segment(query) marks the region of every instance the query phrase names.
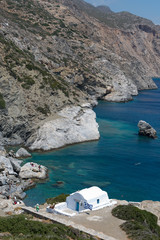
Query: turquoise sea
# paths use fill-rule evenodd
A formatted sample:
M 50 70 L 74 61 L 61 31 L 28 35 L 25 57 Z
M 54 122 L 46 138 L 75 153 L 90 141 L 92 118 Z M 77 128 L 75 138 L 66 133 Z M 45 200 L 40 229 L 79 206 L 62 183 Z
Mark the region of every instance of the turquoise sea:
M 33 153 L 32 159 L 26 159 L 25 162 L 32 161 L 47 166 L 49 170 L 49 177 L 47 181 L 40 183 L 34 188 L 27 191 L 27 196 L 24 202 L 28 205 L 32 205 L 45 202 L 46 198 L 57 196 L 61 193 L 71 193 L 78 190 L 95 185 L 100 187 L 104 190 L 108 192 L 110 198 L 122 199 L 134 201 L 151 200 L 160 200 L 160 79 L 155 79 L 156 84 L 158 85 L 159 89 L 142 91 L 135 97 L 133 101 L 126 103 L 109 103 L 101 101 L 94 109 L 97 115 L 97 120 L 99 127 L 101 137 L 99 141 L 84 143 L 66 147 L 60 150 L 44 153 Z M 159 138 L 155 140 L 146 137 L 138 136 L 138 129 L 137 124 L 139 120 L 144 120 L 150 123 L 157 131 Z M 63 184 L 57 185 L 56 181 L 61 181 Z

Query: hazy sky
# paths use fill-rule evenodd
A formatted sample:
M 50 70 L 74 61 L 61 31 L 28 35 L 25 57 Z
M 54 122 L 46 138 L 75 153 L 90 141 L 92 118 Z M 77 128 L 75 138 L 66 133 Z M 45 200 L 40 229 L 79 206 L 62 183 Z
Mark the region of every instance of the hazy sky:
M 159 24 L 160 26 L 160 0 L 84 0 L 87 2 L 92 4 L 96 6 L 101 5 L 106 5 L 110 7 L 112 11 L 118 12 L 121 11 L 127 11 L 142 17 L 147 18 L 151 20 L 156 24 Z

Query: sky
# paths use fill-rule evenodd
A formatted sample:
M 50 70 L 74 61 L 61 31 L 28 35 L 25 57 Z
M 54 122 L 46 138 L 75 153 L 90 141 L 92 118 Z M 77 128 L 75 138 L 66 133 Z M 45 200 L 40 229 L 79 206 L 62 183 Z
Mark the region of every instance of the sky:
M 110 7 L 112 11 L 117 12 L 123 11 L 127 11 L 136 15 L 152 20 L 155 24 L 159 24 L 160 26 L 160 0 L 84 0 L 87 2 L 95 6 L 102 5 L 106 5 Z

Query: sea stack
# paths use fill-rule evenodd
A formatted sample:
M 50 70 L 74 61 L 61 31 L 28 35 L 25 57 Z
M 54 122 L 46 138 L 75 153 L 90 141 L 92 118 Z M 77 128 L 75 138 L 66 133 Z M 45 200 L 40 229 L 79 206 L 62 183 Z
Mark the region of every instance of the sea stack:
M 147 136 L 151 138 L 155 138 L 153 139 L 157 138 L 157 133 L 155 129 L 148 123 L 142 120 L 140 120 L 138 124 L 139 130 L 139 135 Z

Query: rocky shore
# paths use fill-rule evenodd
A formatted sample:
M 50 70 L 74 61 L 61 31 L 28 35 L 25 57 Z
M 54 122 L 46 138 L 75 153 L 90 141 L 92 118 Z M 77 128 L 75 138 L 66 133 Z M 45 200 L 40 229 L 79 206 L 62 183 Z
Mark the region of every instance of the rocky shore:
M 95 116 L 91 109 L 85 109 L 81 106 L 87 102 L 91 103 L 95 100 L 103 99 L 107 101 L 122 102 L 132 100 L 132 96 L 137 95 L 139 90 L 157 88 L 152 79 L 153 75 L 157 78 L 160 74 L 160 29 L 149 20 L 127 13 L 117 13 L 112 12 L 105 14 L 101 10 L 90 5 L 83 1 L 75 0 L 59 0 L 48 3 L 44 1 L 31 1 L 31 6 L 28 5 L 27 1 L 23 4 L 19 2 L 3 0 L 0 11 L 0 56 L 2 56 L 0 67 L 0 144 L 6 145 L 27 144 L 32 149 L 49 150 L 78 142 L 94 140 L 99 138 L 98 127 L 95 121 Z M 84 124 L 87 118 L 89 123 L 85 128 Z M 72 130 L 68 131 L 69 126 Z M 79 113 L 83 115 L 78 117 Z
M 0 156 L 0 199 L 5 199 L 3 200 L 10 199 L 16 199 L 14 198 L 21 200 L 25 198 L 26 196 L 25 190 L 26 190 L 32 187 L 36 184 L 34 180 L 36 179 L 38 180 L 47 178 L 47 168 L 43 166 L 36 163 L 30 162 L 21 167 L 21 165 L 22 161 L 11 156 L 9 155 L 14 155 L 12 150 L 9 154 L 8 154 L 3 147 L 1 147 Z

